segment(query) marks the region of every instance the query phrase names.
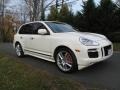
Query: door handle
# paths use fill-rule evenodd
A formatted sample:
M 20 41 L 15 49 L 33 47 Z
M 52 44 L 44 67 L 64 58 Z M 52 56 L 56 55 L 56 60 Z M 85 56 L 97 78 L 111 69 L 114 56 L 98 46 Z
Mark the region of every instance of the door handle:
M 33 40 L 35 38 L 31 37 L 30 39 Z
M 24 38 L 22 37 L 21 35 L 20 39 Z

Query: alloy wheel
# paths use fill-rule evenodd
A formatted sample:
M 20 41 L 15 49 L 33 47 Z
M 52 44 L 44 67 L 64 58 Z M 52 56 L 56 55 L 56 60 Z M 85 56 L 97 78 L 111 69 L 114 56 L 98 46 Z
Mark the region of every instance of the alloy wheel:
M 65 72 L 70 71 L 73 65 L 73 62 L 72 57 L 70 53 L 66 51 L 60 51 L 57 55 L 57 64 L 60 69 Z
M 19 56 L 21 56 L 21 52 L 22 50 L 19 44 L 16 46 L 16 54 Z

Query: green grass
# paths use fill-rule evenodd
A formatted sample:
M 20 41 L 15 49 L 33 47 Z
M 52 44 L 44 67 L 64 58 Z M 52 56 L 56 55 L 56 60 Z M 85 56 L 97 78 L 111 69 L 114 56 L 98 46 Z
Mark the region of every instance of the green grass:
M 28 65 L 24 64 L 18 60 L 15 60 L 17 59 L 6 55 L 0 54 L 0 90 L 86 90 L 83 85 L 82 85 L 78 82 L 68 80 L 63 78 L 57 77 L 55 77 L 50 74 L 46 72 L 41 70 L 37 70 L 34 68 Z
M 114 51 L 120 51 L 120 43 L 115 43 L 113 44 L 114 48 Z

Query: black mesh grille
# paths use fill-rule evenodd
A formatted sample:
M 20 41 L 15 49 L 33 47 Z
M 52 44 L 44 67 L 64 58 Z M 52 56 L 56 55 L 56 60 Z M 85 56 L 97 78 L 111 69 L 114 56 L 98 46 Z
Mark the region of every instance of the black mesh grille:
M 98 58 L 98 51 L 95 49 L 90 49 L 89 48 L 88 53 L 89 58 Z
M 109 46 L 105 46 L 104 49 L 105 56 L 108 56 L 109 52 L 110 49 L 111 51 L 112 47 L 110 44 Z

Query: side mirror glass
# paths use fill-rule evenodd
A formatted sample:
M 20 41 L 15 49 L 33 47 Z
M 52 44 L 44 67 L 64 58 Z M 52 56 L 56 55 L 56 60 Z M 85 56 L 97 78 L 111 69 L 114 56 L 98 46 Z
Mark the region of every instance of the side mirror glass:
M 48 33 L 46 29 L 39 29 L 38 32 L 38 34 L 43 35 L 49 34 Z

